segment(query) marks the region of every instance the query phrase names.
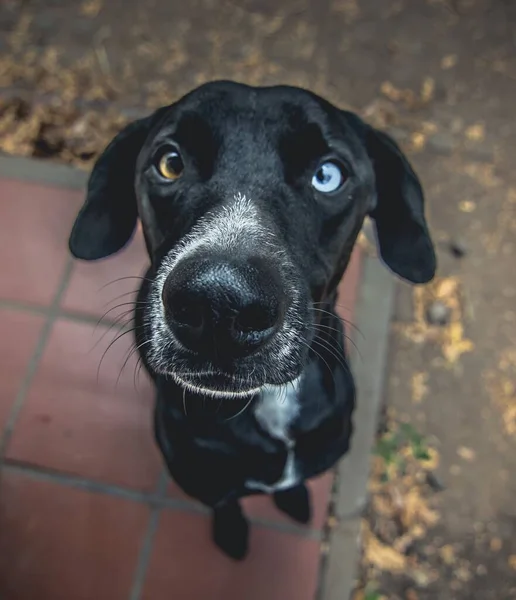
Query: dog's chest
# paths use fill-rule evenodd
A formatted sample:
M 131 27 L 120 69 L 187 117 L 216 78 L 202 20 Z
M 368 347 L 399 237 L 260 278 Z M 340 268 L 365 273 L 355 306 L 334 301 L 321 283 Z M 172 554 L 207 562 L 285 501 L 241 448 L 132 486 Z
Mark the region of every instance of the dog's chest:
M 283 442 L 287 449 L 287 458 L 282 475 L 278 481 L 271 485 L 255 480 L 248 480 L 246 484 L 248 488 L 261 490 L 269 493 L 292 487 L 298 483 L 298 477 L 295 466 L 294 448 L 295 444 L 291 438 L 289 431 L 292 423 L 298 415 L 300 410 L 298 396 L 299 380 L 287 386 L 270 386 L 263 391 L 258 405 L 255 411 L 255 417 L 261 426 L 270 436 Z
M 290 425 L 297 416 L 299 412 L 299 404 L 297 392 L 297 386 L 292 386 L 271 386 L 262 392 L 259 404 L 255 411 L 255 416 L 263 429 L 273 437 L 287 443 L 290 441 L 289 432 Z

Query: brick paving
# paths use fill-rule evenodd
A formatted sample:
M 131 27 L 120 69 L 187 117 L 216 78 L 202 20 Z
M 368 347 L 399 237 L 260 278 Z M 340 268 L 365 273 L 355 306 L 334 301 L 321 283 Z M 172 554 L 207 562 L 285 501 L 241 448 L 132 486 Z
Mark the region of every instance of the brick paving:
M 131 354 L 130 333 L 111 344 L 129 316 L 130 303 L 147 260 L 139 233 L 129 247 L 114 258 L 96 263 L 74 263 L 67 253 L 67 237 L 83 196 L 79 191 L 0 178 L 0 470 L 0 596 L 2 600 L 154 600 L 176 598 L 183 600 L 314 600 L 317 591 L 320 560 L 320 544 L 333 478 L 329 473 L 311 483 L 315 517 L 308 529 L 290 523 L 265 496 L 245 499 L 245 508 L 254 523 L 249 558 L 236 564 L 224 556 L 211 544 L 207 511 L 186 496 L 167 478 L 151 432 L 152 386 L 143 372 L 136 372 L 136 356 Z M 352 318 L 361 259 L 356 254 L 341 288 L 340 306 L 343 317 Z

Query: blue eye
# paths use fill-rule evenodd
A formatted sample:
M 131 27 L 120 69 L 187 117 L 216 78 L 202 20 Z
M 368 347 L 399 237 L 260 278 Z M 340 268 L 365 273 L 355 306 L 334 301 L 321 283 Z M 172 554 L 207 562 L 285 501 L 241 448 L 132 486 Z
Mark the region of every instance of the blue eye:
M 312 186 L 318 191 L 324 193 L 330 193 L 335 191 L 340 188 L 347 178 L 347 173 L 338 165 L 334 162 L 328 161 L 319 166 L 312 179 Z

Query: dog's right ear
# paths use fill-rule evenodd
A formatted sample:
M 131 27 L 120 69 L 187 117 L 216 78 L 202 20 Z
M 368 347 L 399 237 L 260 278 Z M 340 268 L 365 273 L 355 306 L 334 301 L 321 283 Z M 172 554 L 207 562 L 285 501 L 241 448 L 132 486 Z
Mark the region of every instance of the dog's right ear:
M 137 205 L 134 184 L 136 161 L 150 130 L 162 116 L 166 108 L 162 108 L 150 116 L 136 121 L 126 126 L 110 143 L 95 163 L 88 182 L 86 199 L 75 221 L 69 240 L 69 248 L 74 257 L 85 260 L 95 260 L 106 257 L 118 251 L 126 245 L 133 235 L 137 222 Z

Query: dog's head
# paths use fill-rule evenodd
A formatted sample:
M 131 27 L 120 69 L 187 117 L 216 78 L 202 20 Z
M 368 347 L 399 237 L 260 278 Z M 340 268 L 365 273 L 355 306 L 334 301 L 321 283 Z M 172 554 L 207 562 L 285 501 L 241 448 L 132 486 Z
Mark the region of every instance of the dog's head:
M 88 260 L 103 258 L 120 250 L 130 239 L 140 217 L 152 266 L 150 287 L 144 307 L 146 342 L 143 350 L 152 371 L 171 376 L 184 387 L 214 395 L 248 395 L 268 384 L 281 384 L 294 380 L 302 371 L 313 334 L 314 304 L 332 296 L 349 260 L 351 250 L 367 214 L 374 220 L 381 258 L 395 273 L 414 284 L 429 281 L 435 272 L 435 255 L 425 219 L 423 194 L 418 178 L 394 140 L 362 122 L 356 115 L 338 109 L 309 91 L 288 87 L 255 88 L 228 82 L 216 82 L 200 87 L 172 105 L 131 124 L 118 134 L 99 158 L 91 174 L 86 201 L 77 219 L 69 241 L 73 256 Z

